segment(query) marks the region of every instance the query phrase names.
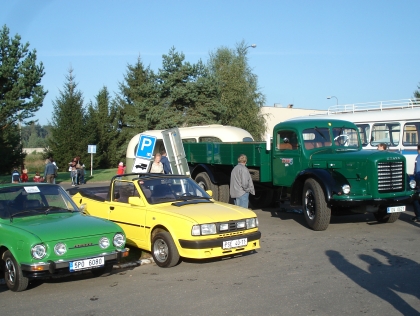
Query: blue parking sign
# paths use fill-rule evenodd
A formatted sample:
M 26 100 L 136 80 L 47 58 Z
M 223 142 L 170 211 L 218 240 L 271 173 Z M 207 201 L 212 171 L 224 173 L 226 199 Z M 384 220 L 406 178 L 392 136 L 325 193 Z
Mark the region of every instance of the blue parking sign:
M 146 159 L 151 159 L 156 142 L 156 137 L 154 136 L 145 135 L 141 134 L 140 137 L 139 142 L 136 153 L 136 157 Z

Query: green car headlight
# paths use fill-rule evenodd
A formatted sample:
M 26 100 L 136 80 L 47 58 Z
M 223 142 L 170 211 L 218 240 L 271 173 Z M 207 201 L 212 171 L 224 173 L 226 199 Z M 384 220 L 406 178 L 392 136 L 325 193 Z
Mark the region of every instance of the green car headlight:
M 125 238 L 123 234 L 119 233 L 115 234 L 115 235 L 113 239 L 113 242 L 114 246 L 119 248 L 123 246 L 125 242 Z
M 58 255 L 60 256 L 66 253 L 67 251 L 66 245 L 63 243 L 57 243 L 54 247 L 54 252 Z
M 102 237 L 99 242 L 99 246 L 103 249 L 105 249 L 109 247 L 110 243 L 109 239 L 106 237 Z
M 42 244 L 38 244 L 34 246 L 33 246 L 31 250 L 32 257 L 35 259 L 39 260 L 45 257 L 46 255 L 46 246 Z

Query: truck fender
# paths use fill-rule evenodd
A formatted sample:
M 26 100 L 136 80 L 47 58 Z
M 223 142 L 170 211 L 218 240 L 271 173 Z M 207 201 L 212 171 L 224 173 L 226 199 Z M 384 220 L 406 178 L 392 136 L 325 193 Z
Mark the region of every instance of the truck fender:
M 291 191 L 291 195 L 290 202 L 292 206 L 298 206 L 302 205 L 302 194 L 304 184 L 307 178 L 311 178 L 315 179 L 321 186 L 323 190 L 325 199 L 328 204 L 334 194 L 341 194 L 343 184 L 348 184 L 347 179 L 338 172 L 325 170 L 325 169 L 310 168 L 299 172 L 292 186 Z
M 190 166 L 190 170 L 191 178 L 194 179 L 198 174 L 202 172 L 206 172 L 212 182 L 212 183 L 216 184 L 218 183 L 213 172 L 209 166 L 205 164 L 196 164 L 198 165 Z

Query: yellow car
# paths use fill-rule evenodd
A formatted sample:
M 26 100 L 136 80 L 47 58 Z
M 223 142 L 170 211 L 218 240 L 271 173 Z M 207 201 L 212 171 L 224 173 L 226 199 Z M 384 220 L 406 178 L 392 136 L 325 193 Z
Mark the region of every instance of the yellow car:
M 187 176 L 151 174 L 126 174 L 123 178 L 113 177 L 109 188 L 82 188 L 72 198 L 87 214 L 107 219 L 121 226 L 125 232 L 128 244 L 150 251 L 157 265 L 161 267 L 171 267 L 177 264 L 181 257 L 197 259 L 211 258 L 238 254 L 255 250 L 260 248 L 261 233 L 258 229 L 258 220 L 256 215 L 253 211 L 233 205 L 214 201 L 211 197 L 211 191 L 204 191 L 197 183 Z

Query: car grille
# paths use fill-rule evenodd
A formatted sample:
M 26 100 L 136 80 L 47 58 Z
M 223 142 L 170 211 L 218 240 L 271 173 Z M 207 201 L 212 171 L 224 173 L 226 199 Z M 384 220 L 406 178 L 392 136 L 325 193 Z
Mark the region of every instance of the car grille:
M 399 192 L 404 190 L 404 163 L 400 161 L 396 161 L 394 162 L 379 162 L 377 167 L 378 169 L 378 192 L 381 193 L 395 192 Z
M 225 233 L 237 231 L 241 231 L 246 230 L 246 227 L 242 228 L 237 228 L 237 222 L 240 222 L 238 221 L 231 221 L 227 222 L 219 223 L 215 226 L 217 227 L 217 232 L 220 233 Z M 226 230 L 220 230 L 220 225 L 222 225 L 223 224 L 228 224 L 228 229 Z M 239 221 L 243 222 L 246 220 L 241 220 Z

